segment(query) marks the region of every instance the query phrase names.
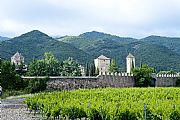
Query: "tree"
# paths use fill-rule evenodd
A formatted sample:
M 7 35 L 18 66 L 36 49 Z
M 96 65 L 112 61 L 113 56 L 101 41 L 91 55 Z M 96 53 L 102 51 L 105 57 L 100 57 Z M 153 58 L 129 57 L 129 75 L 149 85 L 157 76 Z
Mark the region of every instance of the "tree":
M 95 69 L 96 71 L 95 65 L 92 63 L 91 62 L 89 70 L 90 74 L 90 76 L 95 76 L 95 71 L 96 73 Z
M 40 60 L 34 60 L 30 63 L 29 68 L 27 75 L 34 76 L 59 76 L 61 71 L 61 67 L 60 63 L 51 52 L 48 52 L 44 54 L 44 59 Z
M 85 73 L 86 71 L 86 76 L 89 76 L 89 65 L 90 64 L 86 63 L 86 69 Z
M 99 68 L 97 67 L 95 71 L 95 74 L 96 76 L 99 75 Z
M 62 70 L 61 75 L 64 76 L 81 76 L 81 73 L 79 65 L 75 60 L 72 59 L 74 58 L 68 58 L 67 60 L 63 61 Z
M 41 60 L 34 60 L 30 63 L 29 68 L 29 70 L 27 74 L 31 76 L 61 76 L 59 75 L 64 76 L 80 76 L 81 74 L 80 68 L 78 63 L 74 60 L 71 58 L 69 58 L 61 63 L 62 62 L 59 62 L 51 52 L 49 52 L 44 54 L 44 58 Z
M 45 63 L 41 60 L 34 60 L 30 63 L 29 68 L 27 74 L 27 75 L 32 76 L 47 76 L 47 72 Z
M 1 69 L 2 59 L 0 57 L 0 76 L 1 74 Z
M 46 52 L 44 55 L 44 59 L 42 60 L 44 63 L 46 67 L 46 74 L 49 76 L 56 76 L 60 75 L 60 71 L 61 67 L 58 61 L 55 57 L 51 52 Z
M 10 90 L 15 89 L 19 89 L 22 87 L 18 86 L 19 87 L 15 86 L 20 82 L 21 82 L 21 80 L 19 76 L 17 74 L 16 76 L 15 66 L 10 63 L 12 62 L 8 61 L 4 60 L 6 61 L 1 61 L 0 70 L 1 68 L 0 78 L 0 82 L 4 90 L 5 89 L 10 89 Z
M 133 73 L 135 81 L 135 87 L 144 87 L 153 86 L 152 83 L 151 79 L 152 80 L 151 74 L 156 71 L 155 70 L 155 69 L 151 67 L 149 67 L 149 66 L 145 64 L 140 67 L 137 67 L 133 69 Z
M 116 59 L 112 59 L 111 64 L 109 66 L 108 71 L 111 73 L 115 73 L 119 71 L 119 69 L 116 61 L 114 60 Z

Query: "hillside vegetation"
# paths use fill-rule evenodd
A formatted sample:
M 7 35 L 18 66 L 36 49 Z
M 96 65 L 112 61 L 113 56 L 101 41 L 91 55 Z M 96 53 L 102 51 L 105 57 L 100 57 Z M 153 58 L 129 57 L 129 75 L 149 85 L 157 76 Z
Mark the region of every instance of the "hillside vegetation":
M 136 66 L 140 66 L 140 64 L 147 64 L 153 67 L 158 71 L 165 70 L 171 70 L 180 71 L 180 42 L 180 38 L 161 37 L 159 36 L 150 36 L 146 38 L 142 39 L 136 39 L 132 38 L 120 37 L 112 35 L 93 31 L 94 32 L 89 32 L 82 34 L 78 36 L 68 36 L 60 38 L 57 40 L 62 41 L 71 44 L 87 53 L 93 57 L 94 58 L 98 57 L 99 55 L 103 54 L 108 57 L 116 59 L 122 70 L 125 70 L 126 61 L 126 57 L 130 51 L 135 57 L 136 59 Z
M 6 41 L 0 42 L 0 57 L 7 59 L 8 59 L 18 51 L 25 57 L 25 62 L 28 63 L 34 59 L 42 59 L 44 53 L 47 52 L 51 52 L 60 60 L 64 60 L 69 58 L 70 57 L 74 58 L 80 62 L 85 62 L 92 58 L 88 55 L 88 54 L 81 50 L 67 43 L 62 42 L 54 39 L 43 33 L 37 30 L 35 30 L 30 32 Z
M 0 57 L 4 59 L 10 59 L 10 57 L 18 51 L 25 57 L 25 62 L 28 63 L 34 59 L 42 59 L 44 52 L 52 52 L 58 59 L 62 61 L 70 57 L 74 58 L 76 60 L 81 64 L 84 65 L 88 62 L 93 62 L 93 60 L 102 54 L 110 58 L 114 59 L 118 62 L 121 71 L 126 71 L 126 57 L 130 52 L 135 56 L 136 60 L 136 66 L 140 66 L 142 64 L 147 64 L 152 67 L 155 67 L 156 70 L 159 71 L 171 70 L 180 71 L 180 38 L 175 38 L 155 36 L 151 36 L 141 39 L 137 39 L 125 37 L 121 37 L 113 35 L 98 32 L 94 31 L 84 33 L 78 36 L 66 36 L 55 39 L 37 30 L 32 31 L 17 37 L 4 41 L 0 42 Z

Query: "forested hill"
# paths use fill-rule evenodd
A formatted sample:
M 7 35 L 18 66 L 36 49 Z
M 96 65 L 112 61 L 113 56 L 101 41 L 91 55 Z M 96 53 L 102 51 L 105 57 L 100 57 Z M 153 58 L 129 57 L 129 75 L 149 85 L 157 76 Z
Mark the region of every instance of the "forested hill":
M 0 41 L 9 40 L 11 38 L 5 37 L 0 36 Z
M 176 54 L 180 54 L 180 38 L 174 37 L 169 37 L 155 36 L 150 36 L 142 39 L 141 40 L 146 42 L 150 44 L 154 44 L 164 46 L 168 48 L 169 50 L 173 50 L 171 51 L 178 53 Z
M 21 53 L 25 58 L 25 62 L 28 63 L 34 59 L 38 59 L 42 58 L 44 53 L 47 52 L 52 52 L 59 60 L 63 60 L 69 58 L 67 57 L 72 57 L 76 59 L 79 62 L 85 62 L 90 60 L 91 59 L 92 59 L 88 54 L 81 50 L 67 43 L 62 42 L 54 39 L 43 33 L 37 30 L 35 30 L 30 32 L 29 32 L 22 35 L 18 37 L 16 37 L 12 39 L 0 42 L 0 57 L 6 59 L 11 59 L 9 58 L 17 52 L 17 51 Z
M 123 71 L 124 70 L 125 70 L 126 61 L 126 57 L 130 51 L 136 58 L 136 65 L 138 66 L 141 64 L 147 64 L 151 66 L 156 68 L 158 71 L 163 70 L 173 70 L 180 71 L 180 38 L 161 37 L 159 36 L 150 36 L 146 38 L 142 39 L 137 39 L 125 37 L 121 37 L 113 35 L 93 31 L 91 32 L 87 32 L 82 34 L 78 36 L 67 36 L 59 38 L 58 40 L 64 42 L 69 43 L 82 50 L 89 54 L 94 58 L 98 57 L 99 55 L 103 54 L 108 57 L 113 58 L 115 58 L 118 62 Z
M 116 59 L 118 61 L 120 69 L 125 72 L 126 62 L 126 57 L 130 51 L 136 58 L 136 66 L 139 66 L 141 64 L 147 64 L 151 66 L 156 68 L 158 71 L 163 70 L 173 70 L 180 71 L 180 38 L 175 38 L 155 36 L 150 36 L 142 39 L 138 39 L 125 37 L 121 37 L 113 35 L 97 32 L 96 31 L 84 33 L 78 36 L 66 36 L 55 39 L 37 30 L 32 31 L 17 37 L 13 38 L 9 40 L 3 41 L 0 42 L 0 57 L 6 59 L 10 59 L 10 57 L 18 51 L 25 57 L 25 62 L 28 63 L 34 59 L 42 59 L 44 52 L 48 52 L 51 51 L 59 60 L 63 60 L 69 58 L 67 57 L 72 57 L 77 60 L 80 64 L 84 64 L 87 62 L 93 62 L 93 59 L 97 58 L 98 56 L 102 54 L 108 57 Z

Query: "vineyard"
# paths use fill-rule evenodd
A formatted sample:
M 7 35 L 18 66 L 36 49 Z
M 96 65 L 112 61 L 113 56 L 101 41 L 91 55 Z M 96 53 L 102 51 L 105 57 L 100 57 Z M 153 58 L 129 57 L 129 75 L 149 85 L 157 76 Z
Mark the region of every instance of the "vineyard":
M 180 88 L 122 88 L 100 88 L 98 89 L 85 89 L 70 91 L 54 92 L 50 92 L 40 93 L 32 97 L 27 98 L 24 102 L 25 102 L 30 110 L 39 111 L 48 118 L 58 119 L 59 118 L 74 119 L 81 118 L 93 120 L 180 120 Z

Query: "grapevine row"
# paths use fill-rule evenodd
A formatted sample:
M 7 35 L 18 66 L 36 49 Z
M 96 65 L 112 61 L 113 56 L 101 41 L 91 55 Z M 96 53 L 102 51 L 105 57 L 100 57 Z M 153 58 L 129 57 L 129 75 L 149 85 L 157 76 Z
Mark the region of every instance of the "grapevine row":
M 68 117 L 69 119 L 84 118 L 88 118 L 94 120 L 136 120 L 140 119 L 145 120 L 143 119 L 149 120 L 153 119 L 160 120 L 172 119 L 173 120 L 180 119 L 180 88 L 122 88 L 124 89 L 116 88 L 100 88 L 96 89 L 84 89 L 71 91 L 53 92 L 47 92 L 38 94 L 32 97 L 26 98 L 25 102 L 30 110 L 41 110 L 43 114 L 50 118 Z

